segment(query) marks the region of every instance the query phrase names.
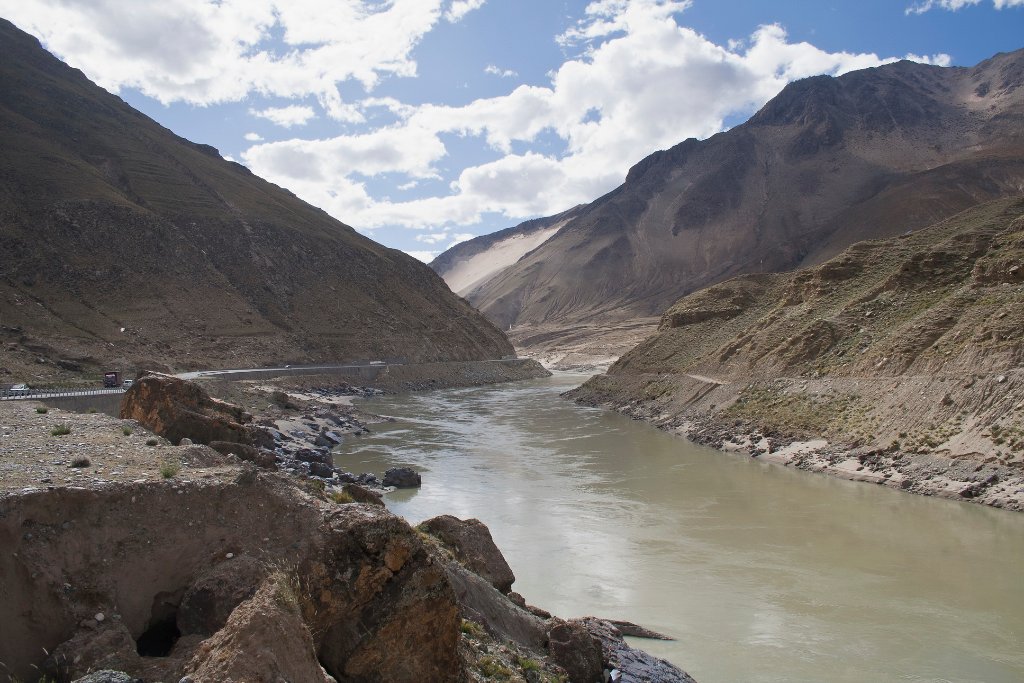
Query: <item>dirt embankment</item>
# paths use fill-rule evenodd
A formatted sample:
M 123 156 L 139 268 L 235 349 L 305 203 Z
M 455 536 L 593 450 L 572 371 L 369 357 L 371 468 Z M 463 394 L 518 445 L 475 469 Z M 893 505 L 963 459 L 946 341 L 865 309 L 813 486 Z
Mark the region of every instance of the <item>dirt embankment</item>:
M 482 524 L 449 518 L 417 531 L 373 501 L 363 504 L 326 493 L 323 481 L 264 469 L 201 445 L 174 445 L 132 421 L 99 414 L 78 415 L 21 401 L 0 403 L 0 561 L 0 660 L 8 674 L 30 681 L 43 675 L 62 683 L 101 669 L 122 671 L 144 680 L 241 681 L 477 681 L 499 679 L 517 681 L 596 681 L 615 666 L 668 673 L 667 681 L 690 681 L 680 670 L 629 648 L 608 622 L 563 621 L 528 605 L 508 589 L 513 578 Z

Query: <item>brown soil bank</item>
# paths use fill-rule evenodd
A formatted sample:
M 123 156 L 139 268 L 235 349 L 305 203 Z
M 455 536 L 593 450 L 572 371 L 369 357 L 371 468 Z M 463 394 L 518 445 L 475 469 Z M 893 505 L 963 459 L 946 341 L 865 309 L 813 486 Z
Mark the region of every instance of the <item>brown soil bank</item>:
M 1018 511 L 1024 504 L 1024 199 L 991 202 L 923 230 L 896 239 L 861 242 L 823 265 L 790 273 L 740 277 L 682 298 L 665 313 L 658 331 L 602 374 L 569 395 L 577 401 L 607 405 L 716 447 L 741 450 L 806 469 L 875 482 L 918 493 L 950 496 Z
M 611 624 L 596 620 L 563 621 L 528 605 L 508 589 L 513 578 L 485 527 L 476 522 L 444 517 L 418 531 L 377 504 L 352 503 L 350 496 L 328 495 L 322 482 L 262 470 L 201 445 L 174 446 L 135 423 L 99 414 L 75 415 L 21 401 L 0 403 L 0 643 L 3 672 L 24 680 L 73 681 L 90 671 L 113 669 L 147 681 L 177 681 L 188 675 L 193 682 L 368 681 L 597 681 L 611 668 L 658 673 L 658 681 L 692 681 L 675 667 L 628 647 Z

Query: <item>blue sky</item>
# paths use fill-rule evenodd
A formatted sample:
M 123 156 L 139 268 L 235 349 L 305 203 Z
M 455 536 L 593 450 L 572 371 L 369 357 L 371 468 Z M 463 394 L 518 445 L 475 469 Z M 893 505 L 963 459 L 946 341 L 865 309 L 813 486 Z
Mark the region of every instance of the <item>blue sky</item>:
M 41 39 L 47 48 L 179 135 L 209 145 L 383 243 L 428 259 L 456 242 L 589 201 L 620 184 L 630 166 L 645 156 L 689 137 L 703 138 L 741 122 L 792 80 L 821 73 L 838 74 L 906 57 L 943 65 L 972 65 L 994 53 L 1024 48 L 1024 0 L 863 0 L 859 1 L 651 0 L 427 0 L 0 0 L 0 14 Z

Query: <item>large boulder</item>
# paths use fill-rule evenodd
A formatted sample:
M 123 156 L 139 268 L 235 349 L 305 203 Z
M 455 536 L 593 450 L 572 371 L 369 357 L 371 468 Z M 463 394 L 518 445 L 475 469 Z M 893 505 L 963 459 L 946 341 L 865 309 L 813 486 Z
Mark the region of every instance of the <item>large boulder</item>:
M 239 407 L 211 397 L 197 384 L 168 375 L 150 372 L 137 379 L 124 395 L 120 412 L 120 418 L 134 420 L 176 445 L 185 437 L 196 443 L 226 442 L 254 445 L 261 441 L 247 425 L 253 417 Z
M 396 467 L 387 469 L 384 475 L 383 482 L 383 486 L 392 486 L 398 488 L 416 488 L 421 486 L 421 477 L 416 471 L 406 467 Z
M 515 580 L 512 570 L 494 542 L 486 525 L 476 519 L 461 520 L 451 515 L 441 515 L 421 523 L 419 528 L 438 539 L 454 556 L 463 566 L 485 579 L 501 593 L 508 594 Z
M 69 639 L 53 649 L 44 665 L 44 669 L 53 679 L 72 680 L 82 677 L 92 671 L 103 670 L 121 671 L 139 666 L 140 658 L 136 651 L 136 643 L 123 623 L 111 620 L 104 623 L 82 627 Z

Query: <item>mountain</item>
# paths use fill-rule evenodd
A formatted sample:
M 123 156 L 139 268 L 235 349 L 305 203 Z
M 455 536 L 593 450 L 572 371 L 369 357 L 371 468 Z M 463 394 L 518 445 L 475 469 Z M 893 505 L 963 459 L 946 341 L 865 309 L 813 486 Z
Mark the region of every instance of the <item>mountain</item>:
M 815 470 L 874 481 L 924 493 L 970 498 L 1002 507 L 1024 508 L 1024 275 L 1024 197 L 984 203 L 930 227 L 900 237 L 860 242 L 820 265 L 788 273 L 744 275 L 680 298 L 664 315 L 656 333 L 570 395 L 585 403 L 610 405 L 706 443 L 738 449 Z M 786 449 L 793 440 L 828 440 L 801 450 Z
M 498 270 L 466 292 L 467 299 L 503 328 L 514 325 L 513 338 L 519 345 L 550 344 L 566 329 L 575 334 L 583 324 L 599 335 L 608 325 L 660 315 L 678 296 L 743 273 L 769 273 L 822 262 L 854 242 L 916 230 L 984 201 L 1024 193 L 1024 50 L 994 57 L 971 68 L 946 68 L 905 61 L 835 77 L 819 76 L 791 83 L 746 123 L 702 141 L 691 139 L 647 157 L 630 170 L 624 184 L 588 205 L 577 207 L 558 231 L 509 266 Z M 477 238 L 444 253 L 431 265 L 449 279 L 471 257 L 481 260 L 489 238 Z M 525 225 L 504 233 L 505 241 L 526 230 Z
M 4 346 L 2 365 L 12 381 L 53 376 L 60 370 L 92 372 L 99 368 L 170 367 L 240 367 L 269 363 L 402 357 L 414 362 L 498 358 L 514 352 L 504 335 L 446 287 L 435 273 L 406 254 L 381 246 L 282 189 L 251 174 L 244 166 L 223 159 L 214 148 L 188 142 L 136 111 L 45 51 L 35 39 L 0 19 L 0 245 L 0 341 Z

